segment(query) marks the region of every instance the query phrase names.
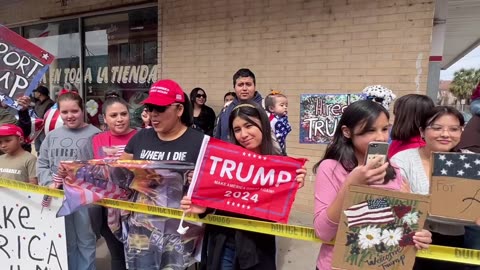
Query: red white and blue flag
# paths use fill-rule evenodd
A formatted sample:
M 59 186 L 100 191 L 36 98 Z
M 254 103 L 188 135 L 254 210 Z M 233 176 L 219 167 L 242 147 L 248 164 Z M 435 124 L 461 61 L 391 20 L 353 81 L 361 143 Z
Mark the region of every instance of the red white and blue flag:
M 394 221 L 395 219 L 392 209 L 387 199 L 383 198 L 368 200 L 357 204 L 350 207 L 344 211 L 347 218 L 348 223 L 348 227 L 365 225 L 374 224 L 386 224 Z

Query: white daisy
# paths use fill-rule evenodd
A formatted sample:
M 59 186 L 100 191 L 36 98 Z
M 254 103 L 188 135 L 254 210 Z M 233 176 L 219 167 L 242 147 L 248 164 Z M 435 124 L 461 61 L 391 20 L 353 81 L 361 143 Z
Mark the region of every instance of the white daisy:
M 403 222 L 407 223 L 409 225 L 417 224 L 419 219 L 418 212 L 410 212 L 406 214 L 404 214 L 406 215 L 402 218 Z
M 372 247 L 380 243 L 381 239 L 380 238 L 381 233 L 381 229 L 374 226 L 367 226 L 369 227 L 362 228 L 359 233 L 359 240 L 360 248 L 363 249 L 367 249 Z
M 85 105 L 87 113 L 92 117 L 98 113 L 98 110 L 99 106 L 97 102 L 95 100 L 91 99 L 92 100 L 87 101 Z
M 381 237 L 381 241 L 387 246 L 396 246 L 401 239 L 403 235 L 403 228 L 396 228 L 393 230 L 387 230 L 389 229 L 383 230 Z

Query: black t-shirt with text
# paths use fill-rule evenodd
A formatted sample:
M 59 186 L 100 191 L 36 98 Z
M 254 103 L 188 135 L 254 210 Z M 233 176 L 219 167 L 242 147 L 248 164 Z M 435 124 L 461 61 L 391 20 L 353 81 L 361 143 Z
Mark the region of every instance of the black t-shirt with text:
M 125 147 L 125 152 L 133 155 L 133 160 L 142 160 L 163 161 L 165 160 L 180 161 L 196 163 L 202 142 L 205 135 L 198 131 L 191 128 L 188 128 L 186 132 L 178 138 L 172 141 L 164 141 L 160 139 L 153 128 L 143 129 L 133 136 Z

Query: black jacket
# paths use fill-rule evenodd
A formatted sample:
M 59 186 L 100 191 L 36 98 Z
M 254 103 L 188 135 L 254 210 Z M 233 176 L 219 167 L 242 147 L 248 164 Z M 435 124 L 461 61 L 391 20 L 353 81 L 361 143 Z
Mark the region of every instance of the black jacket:
M 235 247 L 236 263 L 236 270 L 276 270 L 276 253 L 275 236 L 271 235 L 239 230 L 225 227 L 210 225 L 206 225 L 204 243 L 202 251 L 201 270 L 220 270 L 220 264 L 222 257 L 222 253 L 227 243 Z M 229 212 L 217 211 L 216 214 L 227 216 L 232 216 L 251 219 L 251 217 L 241 215 L 237 215 Z
M 213 133 L 216 117 L 215 113 L 211 107 L 204 105 L 201 107 L 201 111 L 198 117 L 194 117 L 194 122 L 195 128 L 199 129 L 201 131 L 205 134 L 211 136 L 213 135 Z

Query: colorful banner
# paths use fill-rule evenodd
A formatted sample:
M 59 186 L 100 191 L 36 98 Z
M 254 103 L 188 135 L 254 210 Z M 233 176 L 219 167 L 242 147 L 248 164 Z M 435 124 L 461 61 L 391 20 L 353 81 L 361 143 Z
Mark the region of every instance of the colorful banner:
M 187 174 L 194 169 L 193 164 L 184 162 L 170 161 L 106 160 L 74 161 L 62 162 L 67 168 L 67 176 L 63 181 L 63 187 L 65 195 L 64 202 L 57 215 L 67 215 L 75 211 L 84 205 L 93 203 L 105 198 L 136 202 L 147 205 L 179 208 L 181 199 L 187 189 Z M 186 235 L 178 235 L 177 230 L 180 220 L 140 213 L 108 209 L 108 225 L 117 238 L 121 240 L 125 246 L 127 263 L 130 269 L 143 265 L 143 267 L 154 267 L 157 254 L 162 254 L 170 259 L 170 266 L 175 269 L 186 268 L 198 261 L 203 231 L 201 224 L 188 222 L 189 229 Z
M 0 188 L 0 208 L 3 209 L 0 225 L 0 261 L 2 265 L 1 269 L 38 269 L 61 270 L 68 269 L 64 219 L 55 217 L 56 212 L 61 203 L 61 199 L 55 197 L 48 208 L 42 208 L 41 203 L 43 195 L 23 191 Z
M 287 223 L 289 215 L 298 187 L 296 180 L 296 170 L 302 167 L 307 159 L 298 159 L 282 156 L 260 155 L 238 146 L 205 136 L 201 151 L 197 162 L 193 179 L 189 192 L 194 204 L 274 221 Z
M 339 121 L 346 107 L 354 102 L 365 98 L 365 96 L 361 94 L 302 94 L 300 100 L 300 143 L 307 143 L 326 144 L 330 143 Z
M 16 101 L 19 97 L 26 95 L 30 95 L 33 90 L 37 87 L 43 75 L 47 70 L 50 64 L 54 60 L 54 56 L 0 24 L 0 101 L 19 110 L 19 107 Z

